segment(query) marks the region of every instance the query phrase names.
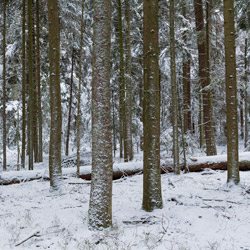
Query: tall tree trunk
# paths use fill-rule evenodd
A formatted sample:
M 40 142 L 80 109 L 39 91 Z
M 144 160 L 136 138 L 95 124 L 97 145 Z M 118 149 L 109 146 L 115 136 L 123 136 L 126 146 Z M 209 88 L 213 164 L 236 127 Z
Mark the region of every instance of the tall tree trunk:
M 124 161 L 127 162 L 128 160 L 128 151 L 127 130 L 127 124 L 126 119 L 127 121 L 126 112 L 126 99 L 125 86 L 124 65 L 124 59 L 123 38 L 123 30 L 122 15 L 122 11 L 121 0 L 118 0 L 118 12 L 119 32 L 119 40 L 120 60 L 120 99 L 119 103 L 120 107 L 119 109 L 120 115 L 119 113 L 120 125 L 120 129 L 119 127 L 120 133 L 120 141 L 123 141 L 124 157 Z M 122 152 L 120 150 L 120 156 Z M 120 147 L 122 147 L 121 144 Z
M 2 85 L 3 91 L 3 95 L 2 99 L 3 109 L 2 113 L 3 125 L 3 171 L 5 171 L 7 170 L 7 166 L 6 147 L 7 147 L 6 144 L 6 0 L 3 0 L 3 87 Z
M 217 154 L 215 140 L 215 135 L 213 117 L 212 93 L 212 92 L 210 88 L 207 90 L 207 94 L 204 95 L 207 96 L 208 114 L 204 113 L 204 122 L 208 122 L 208 125 L 205 124 L 205 134 L 207 129 L 208 130 L 206 138 L 206 146 L 208 143 L 207 150 L 207 154 L 210 155 L 215 155 Z M 207 0 L 206 3 L 206 39 L 207 69 L 207 85 L 205 86 L 210 86 L 211 81 L 210 76 L 210 45 L 211 41 L 210 37 L 211 29 L 211 22 L 212 18 L 211 13 L 212 4 L 212 0 Z M 203 112 L 206 112 L 205 108 Z
M 132 67 L 131 48 L 131 44 L 130 31 L 131 33 L 130 24 L 130 0 L 125 0 L 125 6 L 126 34 L 125 38 L 126 48 L 126 79 L 125 77 L 126 83 L 127 96 L 126 99 L 126 111 L 127 131 L 127 142 L 128 154 L 128 158 L 130 161 L 133 160 L 133 150 L 132 129 L 132 90 L 133 92 L 132 85 Z
M 203 113 L 204 128 L 206 145 L 206 155 L 216 155 L 216 148 L 214 136 L 213 118 L 212 111 L 211 91 L 208 89 L 210 82 L 208 75 L 207 60 L 207 56 L 206 39 L 204 26 L 203 9 L 202 0 L 194 0 L 195 16 L 197 36 L 198 49 L 199 59 L 199 70 L 200 84 L 202 88 Z M 201 121 L 202 123 L 202 118 Z
M 225 46 L 225 68 L 226 74 L 225 73 L 226 84 L 226 97 L 227 119 L 227 150 L 228 172 L 228 176 L 227 181 L 232 183 L 238 184 L 240 180 L 239 173 L 238 150 L 238 130 L 237 107 L 237 93 L 236 70 L 236 64 L 235 41 L 235 35 L 234 12 L 234 0 L 224 0 L 224 34 L 225 38 L 224 42 Z
M 93 59 L 93 69 L 92 92 L 92 178 L 90 195 L 89 216 L 89 225 L 90 229 L 106 228 L 112 225 L 112 178 L 113 174 L 112 153 L 111 117 L 110 92 L 110 70 L 111 66 L 110 61 L 111 33 L 111 0 L 94 0 L 94 12 Z
M 183 101 L 184 119 L 183 123 L 184 123 L 183 127 L 184 133 L 191 132 L 192 128 L 191 119 L 191 90 L 190 71 L 191 62 L 190 60 L 190 56 L 188 52 L 185 52 L 183 58 Z M 184 20 L 186 20 L 187 14 L 186 16 L 187 9 L 186 5 L 186 1 L 183 1 L 183 6 L 182 11 Z M 185 46 L 187 46 L 187 31 L 184 31 L 183 36 L 183 41 Z M 183 27 L 187 26 L 184 23 Z
M 56 189 L 60 188 L 61 177 L 62 173 L 61 166 L 61 139 L 62 125 L 61 102 L 60 77 L 60 26 L 59 22 L 58 1 L 56 0 L 48 0 L 48 10 L 49 32 L 49 50 L 50 72 L 50 107 L 51 115 L 50 138 L 49 163 L 50 179 L 50 184 L 51 188 Z
M 39 0 L 36 0 L 36 50 L 37 60 L 36 71 L 37 77 L 36 75 L 37 85 L 37 115 L 38 123 L 37 121 L 38 127 L 38 162 L 42 162 L 43 160 L 43 149 L 42 130 L 42 117 L 41 98 L 41 91 L 40 72 L 40 31 L 39 24 L 40 26 L 39 7 Z
M 143 44 L 144 72 L 144 97 L 143 108 L 144 142 L 143 149 L 144 147 L 143 166 L 143 209 L 147 211 L 152 211 L 156 208 L 162 208 L 161 180 L 160 171 L 160 97 L 159 74 L 159 56 L 158 33 L 158 0 L 150 0 L 144 1 L 143 8 Z
M 77 128 L 77 134 L 76 138 L 77 146 L 77 176 L 79 179 L 80 173 L 80 130 L 81 112 L 81 108 L 80 110 L 81 104 L 81 93 L 82 75 L 82 60 L 83 42 L 83 38 L 84 20 L 84 0 L 82 0 L 82 5 L 81 24 L 81 30 L 80 45 L 79 64 L 79 76 L 78 93 L 77 112 L 77 120 L 76 124 Z
M 174 22 L 175 11 L 174 0 L 170 0 L 170 51 L 171 71 L 171 86 L 172 106 L 172 118 L 173 138 L 173 159 L 174 171 L 176 174 L 180 174 L 179 157 L 179 150 L 178 129 L 178 116 L 177 95 L 177 87 L 176 80 L 175 49 L 175 20 Z
M 33 170 L 33 128 L 33 98 L 34 100 L 33 93 L 33 34 L 32 9 L 32 0 L 28 0 L 28 49 L 28 71 L 29 69 L 28 75 L 29 95 L 29 120 L 28 118 L 29 124 L 29 170 Z
M 21 160 L 21 164 L 22 168 L 25 168 L 25 160 L 26 132 L 26 42 L 25 27 L 26 7 L 26 0 L 23 0 L 22 9 L 22 145 Z
M 67 129 L 66 144 L 65 155 L 68 156 L 69 150 L 69 140 L 70 136 L 71 122 L 71 113 L 72 107 L 73 91 L 73 80 L 74 64 L 74 47 L 72 50 L 72 59 L 71 72 L 70 89 L 70 94 L 68 114 L 68 125 Z
M 245 104 L 244 102 L 245 110 L 244 109 L 245 117 L 245 126 L 244 141 L 245 147 L 247 147 L 248 135 L 248 97 L 247 93 L 248 83 L 247 66 L 247 44 L 248 46 L 247 37 L 245 40 L 245 92 L 244 90 L 245 94 L 245 98 L 244 100 Z

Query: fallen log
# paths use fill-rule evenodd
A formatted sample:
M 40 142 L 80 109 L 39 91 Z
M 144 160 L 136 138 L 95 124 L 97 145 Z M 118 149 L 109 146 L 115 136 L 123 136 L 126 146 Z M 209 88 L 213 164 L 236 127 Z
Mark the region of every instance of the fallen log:
M 190 164 L 190 162 L 188 168 L 187 166 L 188 172 L 200 172 L 206 169 L 219 170 L 227 170 L 227 162 L 205 162 L 199 163 L 198 161 L 192 164 Z M 7 185 L 16 184 L 29 181 L 38 180 L 42 179 L 43 180 L 49 180 L 49 177 L 45 176 L 41 176 L 37 176 L 28 178 L 9 178 L 6 180 L 0 177 L 0 185 Z M 113 173 L 113 180 L 115 180 L 128 176 L 130 176 L 143 173 L 143 172 L 142 168 L 138 167 L 137 167 L 133 169 L 124 169 L 124 170 L 116 168 Z M 240 171 L 250 171 L 250 161 L 244 161 L 246 160 L 239 162 L 239 165 Z M 173 167 L 171 166 L 162 165 L 161 168 L 161 172 L 162 174 L 171 173 L 173 172 Z M 91 173 L 89 172 L 84 172 L 86 173 L 81 173 L 79 177 L 82 179 L 87 180 L 91 180 Z M 184 165 L 179 166 L 183 172 L 185 170 Z M 64 177 L 68 176 L 67 172 L 64 176 Z M 75 174 L 70 174 L 70 176 L 75 176 Z

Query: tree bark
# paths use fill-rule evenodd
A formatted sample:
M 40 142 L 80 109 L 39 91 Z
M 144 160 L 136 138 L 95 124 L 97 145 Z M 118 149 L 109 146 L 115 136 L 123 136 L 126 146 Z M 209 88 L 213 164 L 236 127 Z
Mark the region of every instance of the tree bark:
M 41 97 L 41 90 L 40 71 L 40 26 L 39 28 L 40 23 L 40 19 L 39 14 L 40 16 L 39 9 L 39 0 L 36 0 L 36 47 L 37 61 L 36 70 L 37 78 L 36 76 L 37 82 L 37 107 L 38 107 L 37 111 L 37 115 L 38 123 L 37 121 L 38 127 L 38 162 L 42 162 L 43 160 L 43 142 L 42 137 L 43 139 L 42 128 L 42 122 L 43 124 L 42 117 Z
M 92 178 L 90 196 L 89 213 L 89 217 L 88 221 L 90 229 L 98 229 L 108 227 L 112 225 L 112 175 L 113 171 L 112 154 L 111 114 L 110 95 L 110 75 L 111 65 L 110 60 L 111 38 L 111 0 L 94 0 L 94 25 L 93 29 L 94 33 L 93 38 L 93 68 L 92 91 Z
M 170 0 L 170 51 L 171 71 L 171 86 L 172 106 L 172 119 L 173 139 L 173 158 L 174 170 L 175 174 L 180 174 L 179 157 L 179 153 L 178 122 L 178 113 L 177 98 L 177 94 L 176 73 L 176 67 L 175 62 L 176 64 L 175 55 L 175 20 L 174 22 L 175 11 L 174 0 Z
M 203 13 L 203 9 L 202 0 L 194 0 L 195 17 L 197 36 L 198 51 L 199 61 L 199 69 L 200 85 L 202 88 L 203 115 L 204 128 L 206 145 L 206 155 L 216 155 L 216 148 L 214 134 L 213 120 L 212 109 L 211 90 L 208 89 L 210 82 L 208 72 L 207 58 L 208 56 L 207 52 L 205 34 Z
M 244 113 L 245 119 L 244 125 L 245 125 L 244 142 L 245 148 L 247 147 L 248 135 L 248 98 L 247 91 L 248 85 L 248 81 L 247 64 L 247 51 L 248 41 L 246 37 L 245 42 L 245 89 L 244 94 L 245 92 L 244 104 L 245 108 Z
M 235 35 L 234 12 L 234 0 L 224 0 L 224 4 L 223 8 L 224 14 L 224 28 L 225 60 L 225 67 L 226 75 L 225 73 L 226 85 L 226 97 L 227 119 L 227 149 L 228 171 L 228 177 L 227 181 L 232 183 L 238 184 L 240 180 L 239 174 L 238 151 L 238 129 L 237 106 L 237 93 L 236 70 L 236 64 L 235 41 Z
M 133 92 L 132 83 L 132 68 L 131 47 L 131 37 L 130 32 L 131 34 L 130 21 L 130 0 L 125 0 L 125 16 L 126 24 L 125 28 L 126 32 L 125 40 L 126 48 L 125 55 L 126 53 L 126 75 L 125 79 L 126 85 L 126 91 L 127 96 L 126 101 L 126 112 L 127 132 L 127 142 L 128 160 L 131 161 L 133 160 L 133 150 L 132 129 L 132 90 Z
M 82 75 L 82 58 L 83 42 L 83 38 L 84 20 L 84 0 L 82 0 L 82 4 L 81 23 L 81 31 L 80 44 L 79 63 L 79 80 L 78 87 L 78 91 L 77 114 L 77 122 L 76 120 L 77 132 L 76 140 L 77 144 L 77 176 L 79 179 L 80 171 L 80 130 L 81 112 L 81 108 L 80 110 L 81 104 L 81 93 Z
M 156 208 L 162 208 L 161 180 L 160 171 L 160 97 L 159 74 L 159 55 L 158 32 L 158 0 L 149 0 L 143 2 L 143 47 L 144 69 L 144 98 L 143 107 L 144 143 L 143 147 L 144 151 L 143 162 L 143 201 L 142 208 L 147 211 L 152 211 Z
M 65 155 L 68 156 L 69 150 L 69 140 L 70 136 L 71 120 L 71 114 L 72 106 L 73 90 L 73 80 L 74 64 L 74 48 L 72 48 L 72 59 L 71 72 L 70 89 L 70 94 L 68 114 L 68 125 L 67 129 L 66 144 Z
M 6 147 L 7 147 L 6 142 L 6 101 L 6 0 L 3 0 L 3 87 L 2 85 L 3 93 L 2 101 L 3 107 L 2 113 L 3 125 L 3 171 L 5 171 L 7 170 L 7 166 Z
M 122 11 L 121 0 L 118 0 L 118 12 L 119 32 L 119 41 L 120 61 L 120 99 L 119 103 L 120 107 L 119 109 L 120 115 L 119 113 L 120 125 L 119 132 L 121 133 L 120 138 L 123 142 L 123 146 L 124 160 L 126 162 L 128 162 L 128 148 L 127 131 L 127 127 L 126 106 L 126 94 L 125 89 L 126 89 L 125 85 L 124 64 L 124 58 L 123 37 L 123 30 L 122 15 Z
M 49 161 L 50 183 L 51 189 L 60 189 L 62 171 L 61 168 L 61 139 L 62 125 L 61 102 L 60 77 L 60 26 L 59 22 L 58 1 L 56 0 L 48 0 L 48 10 L 49 32 L 49 50 L 50 72 L 50 109 L 51 115 L 50 138 Z
M 29 170 L 33 170 L 33 121 L 33 98 L 34 100 L 33 93 L 33 29 L 32 10 L 32 0 L 28 0 L 28 49 L 28 75 L 29 95 L 29 114 L 28 118 L 29 124 L 29 151 Z
M 25 168 L 25 158 L 26 138 L 26 42 L 25 27 L 26 7 L 26 0 L 23 0 L 22 9 L 22 145 L 21 160 L 21 164 L 22 168 Z

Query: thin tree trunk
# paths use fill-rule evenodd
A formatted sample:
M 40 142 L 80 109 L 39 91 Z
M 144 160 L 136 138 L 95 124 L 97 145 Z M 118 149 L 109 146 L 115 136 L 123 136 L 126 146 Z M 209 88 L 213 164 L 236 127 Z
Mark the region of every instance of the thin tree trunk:
M 239 171 L 238 141 L 238 130 L 237 107 L 237 92 L 236 69 L 236 64 L 235 41 L 235 35 L 234 12 L 234 0 L 224 0 L 224 34 L 225 38 L 224 42 L 225 46 L 225 67 L 226 75 L 225 73 L 226 85 L 226 97 L 227 119 L 227 150 L 228 172 L 228 176 L 227 181 L 236 184 L 238 184 L 240 180 Z
M 41 91 L 40 72 L 40 31 L 39 24 L 40 26 L 39 7 L 39 0 L 36 0 L 36 45 L 37 63 L 36 67 L 37 79 L 37 98 L 38 104 L 37 102 L 38 107 L 37 111 L 38 125 L 38 161 L 41 162 L 43 161 L 43 153 L 42 126 L 43 120 L 42 122 L 42 117 L 41 98 Z
M 127 131 L 127 127 L 126 106 L 126 100 L 125 85 L 124 64 L 124 59 L 123 38 L 123 30 L 122 15 L 122 11 L 121 0 L 118 0 L 118 12 L 119 32 L 119 40 L 120 60 L 120 112 L 119 117 L 121 121 L 120 122 L 122 129 L 122 131 L 120 127 L 120 134 L 122 134 L 123 147 L 124 151 L 124 161 L 127 162 L 128 160 L 128 148 Z
M 205 126 L 205 130 L 207 130 L 207 134 L 206 139 L 207 155 L 215 155 L 217 154 L 215 140 L 213 116 L 212 94 L 210 87 L 205 95 L 206 96 L 207 94 L 207 100 L 208 110 L 208 114 L 204 113 L 204 122 L 206 122 Z M 211 82 L 210 75 L 210 46 L 211 40 L 210 36 L 211 30 L 211 22 L 212 18 L 211 13 L 212 4 L 212 0 L 207 0 L 206 3 L 206 35 L 207 65 L 207 86 L 209 87 Z M 204 108 L 204 112 L 207 112 L 205 109 Z M 208 118 L 205 117 L 208 116 Z M 207 128 L 206 126 L 207 123 Z
M 74 64 L 74 49 L 72 49 L 72 59 L 71 72 L 70 89 L 70 96 L 69 103 L 68 120 L 68 125 L 67 129 L 66 144 L 65 155 L 68 156 L 69 150 L 69 140 L 70 136 L 71 122 L 71 113 L 72 107 L 73 91 L 73 80 Z
M 180 174 L 179 157 L 179 150 L 178 129 L 178 116 L 177 95 L 177 87 L 176 80 L 175 49 L 175 20 L 174 22 L 175 11 L 174 0 L 170 0 L 170 51 L 171 71 L 171 85 L 172 105 L 172 118 L 173 138 L 173 157 L 174 171 L 176 174 Z
M 245 92 L 244 90 L 245 94 L 245 100 L 244 98 L 245 106 L 245 111 L 244 109 L 245 117 L 245 127 L 244 140 L 245 148 L 247 147 L 248 135 L 248 97 L 247 93 L 248 83 L 247 66 L 247 44 L 248 46 L 247 37 L 245 40 Z
M 56 0 L 48 0 L 48 11 L 49 33 L 49 50 L 50 72 L 50 107 L 51 115 L 50 138 L 49 163 L 50 179 L 50 185 L 52 189 L 59 189 L 60 187 L 62 171 L 61 168 L 61 139 L 62 125 L 61 102 L 60 77 L 60 26 L 59 22 L 58 1 Z
M 21 160 L 21 164 L 22 168 L 25 168 L 25 160 L 26 132 L 26 42 L 25 27 L 26 7 L 26 0 L 23 0 L 22 11 L 22 145 Z
M 127 137 L 128 157 L 129 161 L 133 160 L 133 150 L 132 129 L 132 90 L 133 92 L 132 83 L 132 68 L 131 47 L 131 37 L 130 32 L 131 34 L 130 21 L 130 0 L 125 0 L 125 13 L 126 27 L 125 25 L 126 35 L 125 39 L 126 47 L 126 79 L 125 77 L 126 82 L 127 98 L 126 97 L 127 102 L 126 109 L 127 131 Z
M 33 128 L 33 97 L 33 48 L 33 33 L 32 28 L 33 30 L 32 13 L 32 0 L 28 0 L 28 49 L 28 67 L 29 73 L 28 71 L 29 99 L 29 148 L 29 170 L 33 170 Z
M 81 93 L 82 75 L 82 58 L 83 42 L 83 38 L 84 20 L 84 0 L 82 0 L 82 5 L 81 24 L 81 32 L 80 45 L 79 64 L 79 76 L 78 93 L 77 112 L 77 123 L 76 121 L 77 129 L 77 134 L 76 138 L 77 146 L 77 176 L 79 179 L 80 173 L 80 130 L 81 112 L 81 108 L 80 110 L 81 104 Z
M 144 143 L 143 147 L 144 151 L 143 162 L 143 209 L 147 211 L 152 211 L 156 208 L 162 208 L 161 180 L 160 171 L 160 100 L 159 67 L 159 63 L 158 24 L 158 0 L 150 0 L 144 1 L 143 8 L 143 47 L 144 69 L 144 98 L 143 107 Z
M 7 170 L 7 166 L 6 147 L 7 147 L 6 142 L 6 0 L 3 0 L 3 87 L 2 85 L 3 91 L 2 103 L 3 105 L 2 117 L 3 121 L 3 171 L 5 171 Z
M 88 221 L 90 229 L 98 229 L 108 227 L 112 225 L 112 176 L 113 172 L 112 153 L 111 115 L 110 92 L 110 74 L 111 66 L 110 59 L 111 37 L 111 0 L 94 0 L 94 25 L 93 29 L 94 33 L 93 38 L 93 68 L 92 91 L 92 178 L 90 195 L 89 214 L 89 219 Z

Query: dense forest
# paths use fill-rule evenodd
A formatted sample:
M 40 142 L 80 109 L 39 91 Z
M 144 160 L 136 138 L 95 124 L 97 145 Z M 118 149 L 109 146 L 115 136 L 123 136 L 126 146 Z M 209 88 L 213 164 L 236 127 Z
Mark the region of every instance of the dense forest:
M 236 184 L 240 182 L 240 168 L 239 151 L 250 151 L 250 145 L 250 105 L 249 70 L 250 50 L 249 46 L 250 34 L 250 0 L 226 0 L 222 1 L 210 0 L 113 0 L 1 0 L 0 5 L 0 40 L 1 126 L 0 159 L 2 172 L 14 170 L 33 170 L 49 156 L 48 165 L 51 190 L 58 191 L 63 184 L 62 171 L 62 162 L 73 158 L 71 165 L 75 167 L 76 176 L 80 177 L 81 156 L 91 151 L 92 171 L 88 223 L 91 229 L 105 228 L 112 225 L 112 196 L 113 162 L 134 162 L 143 154 L 143 194 L 142 209 L 149 212 L 163 207 L 161 181 L 161 169 L 163 165 L 176 174 L 189 172 L 192 166 L 188 160 L 193 156 L 201 155 L 214 156 L 218 154 L 218 147 L 226 154 L 227 182 Z

